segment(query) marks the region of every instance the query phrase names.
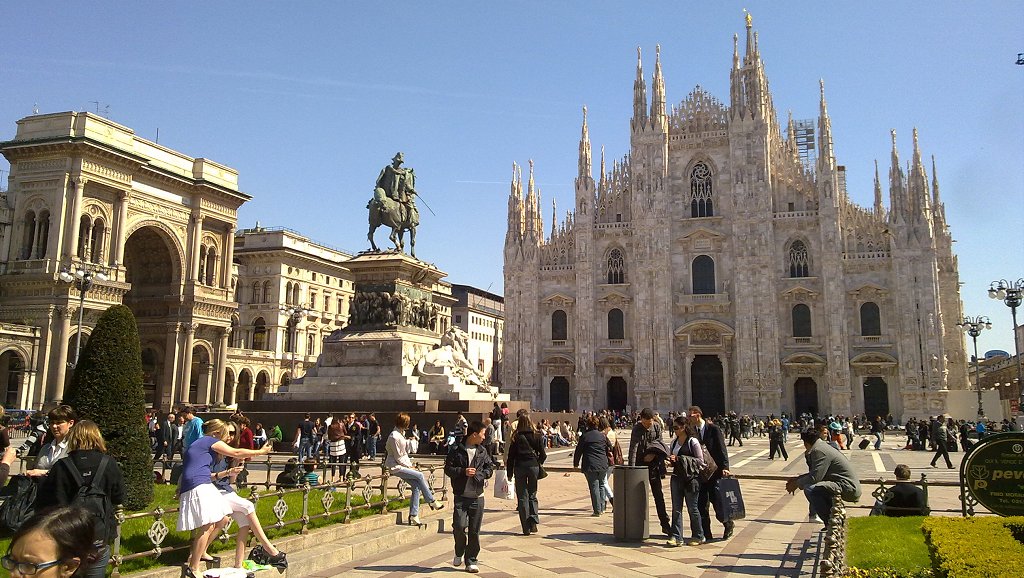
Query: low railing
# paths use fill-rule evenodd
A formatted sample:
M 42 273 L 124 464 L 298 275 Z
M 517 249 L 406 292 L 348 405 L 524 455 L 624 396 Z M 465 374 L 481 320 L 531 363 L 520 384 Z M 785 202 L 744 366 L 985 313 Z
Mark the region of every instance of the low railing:
M 275 500 L 272 510 L 275 519 L 261 522 L 265 528 L 281 528 L 298 525 L 300 534 L 308 533 L 310 521 L 338 517 L 339 524 L 349 522 L 354 512 L 365 511 L 387 514 L 390 503 L 407 499 L 410 493 L 409 484 L 396 476 L 391 476 L 389 470 L 381 468 L 380 474 L 345 479 L 339 482 L 311 485 L 299 479 L 294 487 L 281 487 L 273 477 L 276 466 L 292 466 L 296 465 L 272 461 L 269 455 L 265 461 L 247 463 L 247 471 L 257 466 L 266 466 L 267 481 L 244 484 L 253 490 L 248 499 L 257 505 L 262 500 Z M 126 514 L 119 506 L 116 514 L 117 528 L 111 551 L 112 577 L 120 577 L 120 567 L 127 561 L 143 558 L 156 558 L 169 552 L 186 550 L 190 547 L 187 539 L 185 545 L 169 546 L 163 545 L 173 530 L 164 522 L 165 518 L 178 512 L 178 508 L 157 508 L 151 511 Z M 154 519 L 146 534 L 152 547 L 147 550 L 128 554 L 122 554 L 122 526 L 130 519 Z M 438 499 L 444 501 L 447 496 L 447 488 L 444 481 L 443 466 L 434 464 L 415 464 L 416 469 L 424 473 L 427 483 Z M 302 494 L 301 509 L 297 516 L 289 517 L 290 506 L 284 497 L 290 494 Z M 165 461 L 162 466 L 166 475 L 178 462 Z M 226 542 L 230 537 L 228 524 L 221 532 L 219 539 Z M 317 463 L 317 469 L 323 468 L 325 473 L 331 464 Z M 319 499 L 311 498 L 312 491 L 322 491 Z M 343 506 L 334 508 L 339 499 L 343 499 Z M 380 468 L 375 462 L 364 467 Z M 388 483 L 393 479 L 398 480 L 396 484 Z
M 824 578 L 846 575 L 846 557 L 847 517 L 844 502 L 840 496 L 833 496 L 832 505 L 826 525 L 826 530 L 821 538 L 822 547 L 818 560 L 819 575 Z

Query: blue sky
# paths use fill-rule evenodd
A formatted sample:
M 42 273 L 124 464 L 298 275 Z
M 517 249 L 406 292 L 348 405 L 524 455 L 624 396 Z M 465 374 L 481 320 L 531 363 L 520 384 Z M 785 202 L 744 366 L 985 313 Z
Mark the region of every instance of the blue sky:
M 980 339 L 980 348 L 1013 350 L 1008 308 L 984 295 L 992 279 L 1024 276 L 1024 67 L 1013 63 L 1024 47 L 1024 25 L 1019 2 L 499 2 L 276 2 L 72 3 L 7 1 L 0 25 L 0 140 L 13 137 L 16 120 L 39 111 L 100 110 L 145 137 L 193 156 L 210 158 L 240 170 L 241 188 L 255 198 L 240 211 L 240 226 L 287 226 L 325 243 L 355 252 L 367 248 L 365 205 L 378 172 L 399 149 L 417 173 L 417 185 L 436 216 L 421 205 L 418 255 L 450 273 L 449 279 L 500 292 L 507 195 L 512 163 L 533 160 L 544 201 L 545 230 L 550 230 L 550 200 L 555 198 L 561 216 L 572 203 L 582 105 L 587 105 L 595 159 L 604 144 L 610 161 L 627 153 L 637 45 L 642 47 L 649 84 L 655 45 L 661 43 L 668 104 L 679 103 L 698 84 L 726 102 L 734 32 L 743 37 L 743 7 L 752 12 L 778 115 L 814 119 L 818 110 L 818 78 L 824 78 L 838 162 L 847 166 L 849 192 L 855 201 L 870 206 L 874 159 L 887 171 L 891 129 L 896 129 L 902 159 L 911 157 L 911 129 L 917 126 L 924 155 L 936 155 L 941 189 L 959 255 L 965 313 L 991 316 L 995 328 Z

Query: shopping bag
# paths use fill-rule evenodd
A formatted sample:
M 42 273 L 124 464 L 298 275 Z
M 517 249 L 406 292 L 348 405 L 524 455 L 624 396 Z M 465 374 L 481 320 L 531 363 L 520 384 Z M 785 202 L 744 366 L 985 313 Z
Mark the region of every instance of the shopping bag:
M 723 521 L 745 519 L 745 507 L 740 488 L 739 480 L 734 477 L 726 477 L 719 479 L 716 483 L 716 506 L 715 511 L 722 516 Z
M 506 471 L 501 469 L 495 470 L 494 479 L 493 494 L 495 498 L 506 500 L 515 500 L 516 498 L 514 486 L 508 480 Z

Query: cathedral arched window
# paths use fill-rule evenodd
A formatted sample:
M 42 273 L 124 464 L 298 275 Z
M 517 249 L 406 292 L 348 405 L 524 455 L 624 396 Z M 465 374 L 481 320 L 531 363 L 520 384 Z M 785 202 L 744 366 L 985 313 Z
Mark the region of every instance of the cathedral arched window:
M 621 284 L 625 283 L 625 264 L 623 255 L 621 250 L 617 248 L 612 250 L 609 254 L 607 265 L 607 284 Z
M 795 240 L 791 245 L 788 255 L 789 275 L 792 278 L 810 277 L 809 257 L 806 245 L 800 240 Z
M 94 263 L 101 263 L 104 257 L 105 227 L 105 222 L 101 219 L 97 219 L 92 225 L 92 229 L 90 239 L 89 260 Z
M 805 304 L 796 304 L 792 310 L 792 328 L 794 337 L 812 337 L 812 328 L 810 308 Z
M 691 172 L 691 217 L 709 217 L 714 216 L 712 173 L 709 166 L 705 163 L 699 162 L 694 167 Z
M 622 310 L 616 308 L 610 310 L 608 313 L 608 339 L 613 340 L 620 340 L 624 339 L 624 315 Z
M 216 268 L 217 255 L 215 247 L 211 246 L 207 251 L 206 256 L 205 283 L 210 286 L 215 286 Z
M 264 318 L 260 317 L 254 321 L 254 325 L 252 345 L 252 350 L 267 350 L 267 330 Z
M 692 290 L 693 294 L 716 294 L 715 264 L 713 259 L 706 255 L 700 255 L 693 260 L 691 268 L 692 282 Z
M 878 305 L 873 302 L 864 302 L 860 308 L 861 336 L 881 336 L 880 311 Z
M 551 320 L 551 339 L 554 341 L 566 341 L 568 336 L 567 315 L 565 311 L 561 310 L 557 310 L 552 313 Z

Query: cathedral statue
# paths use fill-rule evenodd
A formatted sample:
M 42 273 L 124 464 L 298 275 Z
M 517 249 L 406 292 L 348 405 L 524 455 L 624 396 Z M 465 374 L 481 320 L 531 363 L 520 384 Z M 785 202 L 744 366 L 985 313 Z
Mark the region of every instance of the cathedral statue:
M 407 230 L 410 235 L 410 255 L 415 257 L 415 232 L 419 222 L 419 215 L 415 200 L 415 177 L 413 168 L 403 168 L 404 156 L 399 151 L 394 157 L 391 164 L 382 169 L 377 179 L 373 196 L 367 206 L 369 210 L 369 228 L 368 237 L 373 251 L 379 251 L 374 239 L 374 233 L 379 226 L 384 225 L 391 228 L 390 239 L 394 245 L 394 250 L 404 253 L 404 234 Z

